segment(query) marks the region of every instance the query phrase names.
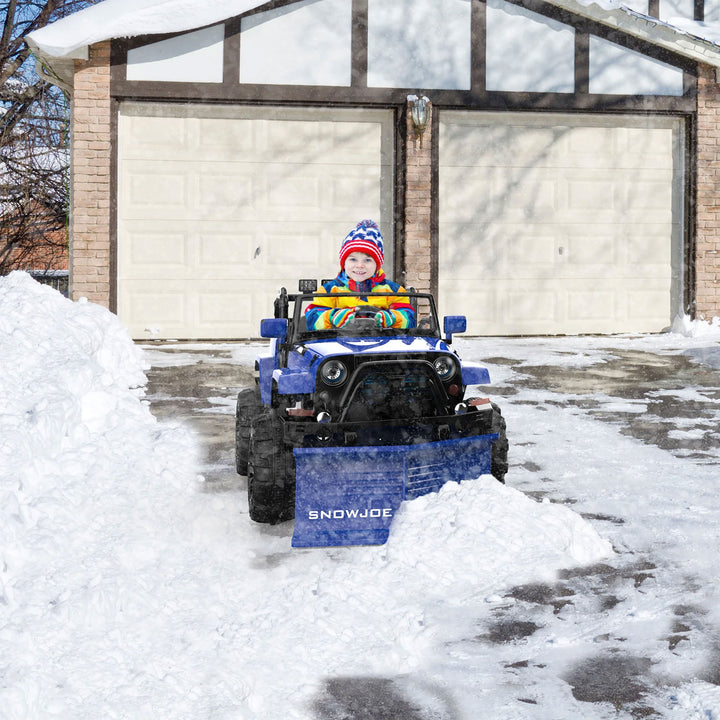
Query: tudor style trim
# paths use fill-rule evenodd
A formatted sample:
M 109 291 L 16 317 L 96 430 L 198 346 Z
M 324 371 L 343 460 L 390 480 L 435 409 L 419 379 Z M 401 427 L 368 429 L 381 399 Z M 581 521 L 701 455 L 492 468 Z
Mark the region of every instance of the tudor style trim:
M 678 53 L 676 48 L 658 47 L 645 37 L 632 39 L 592 17 L 542 0 L 506 0 L 513 4 L 575 28 L 576 41 L 575 56 L 576 80 L 574 93 L 495 92 L 486 90 L 486 3 L 482 0 L 473 0 L 471 16 L 471 86 L 469 90 L 421 89 L 432 94 L 433 103 L 437 106 L 487 110 L 507 110 L 692 113 L 695 109 L 697 63 Z M 368 0 L 353 0 L 351 85 L 347 87 L 243 84 L 239 82 L 239 64 L 241 19 L 268 9 L 293 4 L 286 1 L 268 4 L 225 22 L 224 67 L 222 83 L 127 81 L 127 51 L 186 33 L 147 36 L 113 41 L 112 94 L 119 98 L 186 101 L 200 97 L 206 101 L 280 104 L 287 103 L 320 103 L 330 105 L 352 104 L 402 107 L 408 93 L 416 92 L 419 88 L 374 88 L 367 85 L 368 57 Z M 589 94 L 589 35 L 593 35 L 678 68 L 684 72 L 684 92 L 682 96 L 638 96 Z

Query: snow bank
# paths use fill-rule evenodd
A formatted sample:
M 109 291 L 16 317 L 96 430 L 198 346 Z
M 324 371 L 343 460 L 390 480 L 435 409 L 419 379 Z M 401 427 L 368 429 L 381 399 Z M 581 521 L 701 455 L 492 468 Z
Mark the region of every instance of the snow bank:
M 716 337 L 720 340 L 720 318 L 714 317 L 711 321 L 697 320 L 693 320 L 687 315 L 678 315 L 673 322 L 671 328 L 671 332 L 690 338 L 696 338 L 700 337 L 707 338 L 711 338 Z
M 559 505 L 537 502 L 489 477 L 444 487 L 442 491 L 405 504 L 396 518 L 387 546 L 291 550 L 291 523 L 269 528 L 249 522 L 244 492 L 199 493 L 193 438 L 186 431 L 157 423 L 143 400 L 145 358 L 112 313 L 86 302 L 74 303 L 20 272 L 0 279 L 0 463 L 0 642 L 5 650 L 0 702 L 6 720 L 126 718 L 315 718 L 312 708 L 328 677 L 357 676 L 432 678 L 449 643 L 477 635 L 478 622 L 512 585 L 551 579 L 560 568 L 600 561 L 613 551 L 580 516 Z
M 113 314 L 89 302 L 72 303 L 54 290 L 37 283 L 24 273 L 16 272 L 0 280 L 0 486 L 0 636 L 3 647 L 13 649 L 13 658 L 5 671 L 0 700 L 6 718 L 51 717 L 54 706 L 44 702 L 47 692 L 58 684 L 59 677 L 48 677 L 50 666 L 42 667 L 43 654 L 61 651 L 82 654 L 82 641 L 97 645 L 93 631 L 103 627 L 108 617 L 119 617 L 130 602 L 127 572 L 161 551 L 168 533 L 158 534 L 158 525 L 191 485 L 192 477 L 175 470 L 176 466 L 193 468 L 193 446 L 186 433 L 174 428 L 160 429 L 142 398 L 145 381 L 143 356 Z
M 557 568 L 588 564 L 612 555 L 611 544 L 599 537 L 595 530 L 578 515 L 565 507 L 547 502 L 538 503 L 517 490 L 500 484 L 489 475 L 459 484 L 447 484 L 440 491 L 403 504 L 391 532 L 388 555 L 393 564 L 406 562 L 413 566 L 420 562 L 435 584 L 446 585 L 448 562 L 458 561 L 456 578 L 463 587 L 478 586 L 490 593 L 498 586 L 508 587 L 527 578 L 527 569 L 532 566 L 536 580 L 554 580 Z M 454 588 L 451 594 L 462 593 L 462 588 Z M 476 548 L 475 552 L 467 553 L 468 548 Z

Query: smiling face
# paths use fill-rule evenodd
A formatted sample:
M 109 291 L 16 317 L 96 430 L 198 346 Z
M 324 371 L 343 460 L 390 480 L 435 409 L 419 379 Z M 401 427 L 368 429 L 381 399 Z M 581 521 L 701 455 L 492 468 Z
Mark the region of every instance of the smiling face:
M 368 279 L 374 275 L 377 269 L 377 264 L 373 258 L 369 255 L 361 252 L 356 251 L 347 256 L 343 269 L 344 269 L 348 277 L 356 282 L 361 282 Z

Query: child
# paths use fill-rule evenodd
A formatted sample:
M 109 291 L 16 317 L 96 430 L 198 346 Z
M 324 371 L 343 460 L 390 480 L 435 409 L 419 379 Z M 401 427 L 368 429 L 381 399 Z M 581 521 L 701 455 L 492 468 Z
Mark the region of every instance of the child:
M 379 328 L 410 328 L 415 326 L 415 314 L 407 298 L 387 296 L 372 297 L 374 293 L 405 292 L 403 287 L 387 279 L 381 267 L 384 261 L 383 240 L 377 224 L 371 220 L 362 220 L 344 239 L 339 254 L 341 271 L 334 280 L 324 284 L 319 292 L 327 292 L 328 298 L 316 297 L 305 313 L 308 330 L 326 330 L 343 326 L 353 319 L 357 311 L 368 305 L 376 309 L 375 321 Z M 359 297 L 331 297 L 335 294 L 348 291 L 368 293 Z

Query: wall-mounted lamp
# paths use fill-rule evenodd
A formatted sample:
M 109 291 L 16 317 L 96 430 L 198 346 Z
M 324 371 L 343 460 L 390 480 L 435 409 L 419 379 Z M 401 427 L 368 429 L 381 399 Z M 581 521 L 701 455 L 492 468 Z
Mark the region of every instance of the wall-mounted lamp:
M 422 147 L 422 139 L 428 123 L 430 114 L 429 101 L 427 97 L 410 96 L 411 108 L 411 117 L 413 125 L 420 139 L 420 147 Z

